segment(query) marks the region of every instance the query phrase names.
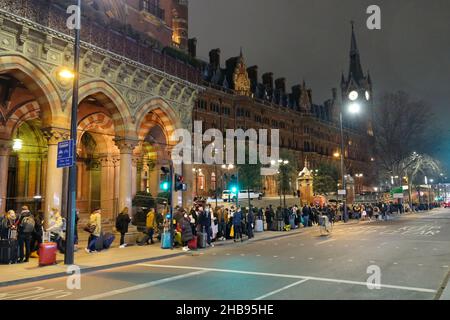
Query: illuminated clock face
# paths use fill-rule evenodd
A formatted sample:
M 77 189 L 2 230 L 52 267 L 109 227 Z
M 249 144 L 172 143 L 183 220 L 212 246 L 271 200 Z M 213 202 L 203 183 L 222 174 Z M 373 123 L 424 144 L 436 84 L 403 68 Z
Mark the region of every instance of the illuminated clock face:
M 354 100 L 358 99 L 358 92 L 356 91 L 351 91 L 349 94 L 349 99 L 353 101 L 356 101 Z
M 365 94 L 366 100 L 369 101 L 370 99 L 370 95 L 369 91 L 366 91 Z

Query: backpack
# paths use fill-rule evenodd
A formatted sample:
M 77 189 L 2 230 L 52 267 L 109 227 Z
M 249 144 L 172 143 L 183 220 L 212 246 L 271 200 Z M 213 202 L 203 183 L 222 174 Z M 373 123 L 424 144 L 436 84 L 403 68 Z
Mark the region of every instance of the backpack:
M 24 233 L 30 233 L 34 231 L 35 223 L 34 218 L 31 216 L 27 216 L 23 218 L 21 224 L 23 234 Z

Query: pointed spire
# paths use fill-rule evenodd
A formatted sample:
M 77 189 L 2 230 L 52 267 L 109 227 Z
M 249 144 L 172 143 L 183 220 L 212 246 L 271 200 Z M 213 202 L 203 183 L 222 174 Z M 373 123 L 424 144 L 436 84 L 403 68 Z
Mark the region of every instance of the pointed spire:
M 351 41 L 351 50 L 350 54 L 358 54 L 358 50 L 357 45 L 356 38 L 354 30 L 354 21 L 351 21 L 352 32 Z
M 364 79 L 364 75 L 362 69 L 359 52 L 357 47 L 356 38 L 354 30 L 354 23 L 355 22 L 351 21 L 352 31 L 351 40 L 350 57 L 349 78 L 349 82 L 352 78 L 357 84 L 360 84 L 360 81 Z

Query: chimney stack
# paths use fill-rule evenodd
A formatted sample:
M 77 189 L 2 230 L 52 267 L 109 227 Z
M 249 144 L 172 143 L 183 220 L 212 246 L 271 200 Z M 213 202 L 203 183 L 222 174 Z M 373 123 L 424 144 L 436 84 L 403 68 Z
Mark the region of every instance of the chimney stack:
M 279 78 L 275 80 L 275 86 L 276 90 L 277 90 L 284 94 L 286 91 L 286 79 L 284 78 Z
M 188 40 L 188 51 L 189 55 L 193 58 L 196 58 L 197 40 L 196 38 L 192 38 Z
M 299 83 L 298 85 L 294 85 L 292 88 L 292 95 L 294 102 L 295 100 L 296 105 L 298 105 L 300 100 L 301 94 L 301 86 Z
M 210 64 L 216 69 L 220 67 L 220 49 L 214 49 L 209 52 L 210 62 Z
M 268 73 L 264 73 L 262 76 L 264 86 L 268 89 L 271 90 L 273 90 L 273 73 L 269 72 Z

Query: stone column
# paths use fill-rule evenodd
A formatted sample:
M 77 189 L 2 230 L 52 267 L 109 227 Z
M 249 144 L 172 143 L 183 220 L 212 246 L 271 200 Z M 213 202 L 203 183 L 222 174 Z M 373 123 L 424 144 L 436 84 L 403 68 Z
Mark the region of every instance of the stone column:
M 195 182 L 194 184 L 195 175 L 192 170 L 194 165 L 190 164 L 184 164 L 183 162 L 182 167 L 182 172 L 184 179 L 184 181 L 187 185 L 187 191 L 183 192 L 182 193 L 182 201 L 183 207 L 190 208 L 193 204 L 193 193 L 195 192 L 194 187 L 195 189 Z
M 101 202 L 100 206 L 105 214 L 105 217 L 113 218 L 113 209 L 114 187 L 113 181 L 114 175 L 114 165 L 111 158 L 106 156 L 100 158 L 101 168 L 101 173 L 100 198 Z
M 138 167 L 137 169 L 138 163 L 138 157 L 132 157 L 132 196 L 133 197 L 135 196 L 138 190 L 137 189 Z
M 6 208 L 7 187 L 8 179 L 8 170 L 10 150 L 10 145 L 9 141 L 4 140 L 0 140 L 0 211 L 1 213 L 5 212 Z
M 128 207 L 131 213 L 132 205 L 132 168 L 133 164 L 132 158 L 133 158 L 132 154 L 133 150 L 137 144 L 137 142 L 133 140 L 119 139 L 115 141 L 120 151 L 120 165 L 119 188 L 119 197 L 118 201 L 119 207 L 119 211 L 123 209 L 124 207 Z
M 47 163 L 46 177 L 45 200 L 44 212 L 45 214 L 45 220 L 47 223 L 50 209 L 54 207 L 61 211 L 62 197 L 63 169 L 57 169 L 57 156 L 58 142 L 69 139 L 69 131 L 55 128 L 47 128 L 43 130 L 44 135 L 47 139 L 48 148 Z

